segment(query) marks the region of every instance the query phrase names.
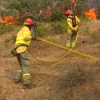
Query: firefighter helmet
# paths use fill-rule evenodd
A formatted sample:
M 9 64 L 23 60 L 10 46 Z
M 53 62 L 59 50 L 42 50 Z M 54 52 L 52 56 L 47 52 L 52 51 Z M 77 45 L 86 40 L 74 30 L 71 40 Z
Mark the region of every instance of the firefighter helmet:
M 33 25 L 33 23 L 32 19 L 28 18 L 24 21 L 24 25 Z

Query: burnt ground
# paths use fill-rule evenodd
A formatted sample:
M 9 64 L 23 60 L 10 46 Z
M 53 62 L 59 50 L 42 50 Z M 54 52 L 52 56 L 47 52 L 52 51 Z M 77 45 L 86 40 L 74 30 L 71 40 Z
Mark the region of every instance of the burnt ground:
M 45 61 L 40 61 L 36 59 L 30 54 L 29 55 L 31 68 L 30 66 L 31 80 L 31 82 L 37 85 L 35 86 L 37 87 L 30 89 L 25 89 L 25 91 L 22 87 L 22 83 L 16 84 L 13 83 L 13 81 L 14 75 L 18 67 L 18 63 L 17 62 L 16 57 L 14 57 L 10 54 L 10 50 L 13 46 L 14 44 L 11 33 L 6 33 L 0 36 L 0 100 L 100 100 L 100 65 L 99 61 L 98 61 L 84 57 L 80 55 L 73 53 L 70 52 L 67 56 L 60 60 L 52 61 L 50 60 L 54 60 L 59 58 L 66 54 L 68 51 L 63 50 L 59 48 L 40 41 L 33 41 L 31 45 L 31 49 L 34 55 L 38 58 L 42 58 L 42 60 L 47 60 Z M 97 40 L 93 39 L 90 34 L 84 34 L 80 33 L 78 37 L 76 48 L 74 48 L 74 50 L 93 56 L 93 57 L 100 58 L 100 46 L 99 39 Z M 54 42 L 63 46 L 65 46 L 66 40 L 66 34 L 57 34 L 52 37 L 45 37 L 45 39 L 50 40 Z

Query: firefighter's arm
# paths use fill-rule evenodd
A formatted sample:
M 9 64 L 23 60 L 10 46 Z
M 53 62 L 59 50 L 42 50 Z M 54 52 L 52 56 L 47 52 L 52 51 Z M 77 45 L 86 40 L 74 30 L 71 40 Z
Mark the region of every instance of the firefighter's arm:
M 69 26 L 71 30 L 74 30 L 74 26 L 73 28 L 70 20 L 71 19 L 67 19 L 68 26 Z
M 32 39 L 32 35 L 31 37 L 30 33 L 26 32 L 23 33 L 24 39 L 26 41 L 28 41 Z
M 79 24 L 80 22 L 80 21 L 78 17 L 76 15 L 76 19 Z
M 39 40 L 36 36 L 32 36 L 27 33 L 26 35 L 24 32 L 24 39 L 25 41 L 34 40 Z

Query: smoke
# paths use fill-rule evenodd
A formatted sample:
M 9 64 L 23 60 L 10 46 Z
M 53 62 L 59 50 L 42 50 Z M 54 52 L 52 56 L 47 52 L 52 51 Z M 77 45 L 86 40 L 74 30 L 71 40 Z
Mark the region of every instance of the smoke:
M 99 5 L 100 1 L 100 0 L 88 0 L 89 8 L 94 8 L 95 10 L 98 5 Z

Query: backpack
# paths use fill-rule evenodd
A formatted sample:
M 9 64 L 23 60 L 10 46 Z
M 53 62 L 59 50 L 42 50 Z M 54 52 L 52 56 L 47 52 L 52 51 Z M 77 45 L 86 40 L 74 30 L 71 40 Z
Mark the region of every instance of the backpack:
M 77 24 L 76 23 L 76 18 L 74 14 L 74 17 L 71 18 L 71 17 L 68 18 L 72 19 L 72 25 L 74 28 Z
M 73 19 L 72 17 L 72 22 L 74 28 L 77 24 L 76 25 L 76 20 L 75 15 Z

